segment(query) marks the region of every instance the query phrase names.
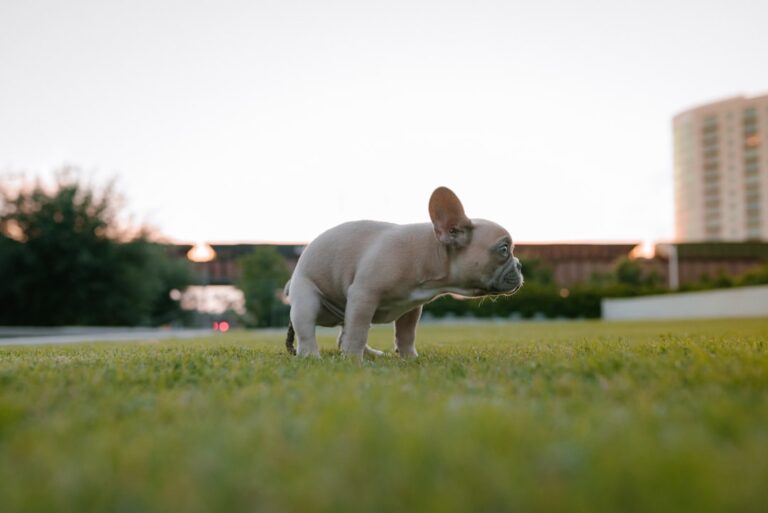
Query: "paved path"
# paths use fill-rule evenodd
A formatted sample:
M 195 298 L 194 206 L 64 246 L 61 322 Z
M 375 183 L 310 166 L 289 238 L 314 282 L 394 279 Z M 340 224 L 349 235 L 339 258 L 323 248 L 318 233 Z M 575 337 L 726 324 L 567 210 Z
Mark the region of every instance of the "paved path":
M 60 330 L 53 330 L 49 333 L 41 334 L 40 330 L 31 331 L 27 334 L 21 333 L 6 334 L 0 340 L 0 346 L 16 346 L 75 343 L 84 342 L 91 342 L 140 341 L 178 338 L 183 339 L 194 338 L 211 335 L 214 331 L 207 329 L 151 329 L 130 329 L 84 330 L 80 331 L 76 329 Z

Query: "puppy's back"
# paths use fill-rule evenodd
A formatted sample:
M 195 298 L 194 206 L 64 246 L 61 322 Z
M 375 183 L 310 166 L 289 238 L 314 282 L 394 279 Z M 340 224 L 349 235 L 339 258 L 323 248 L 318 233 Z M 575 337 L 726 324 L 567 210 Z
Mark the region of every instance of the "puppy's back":
M 397 226 L 392 223 L 364 220 L 344 223 L 322 233 L 307 246 L 300 257 L 293 276 L 308 279 L 327 295 L 343 297 L 353 280 L 360 263 L 368 251 L 380 241 L 383 234 Z

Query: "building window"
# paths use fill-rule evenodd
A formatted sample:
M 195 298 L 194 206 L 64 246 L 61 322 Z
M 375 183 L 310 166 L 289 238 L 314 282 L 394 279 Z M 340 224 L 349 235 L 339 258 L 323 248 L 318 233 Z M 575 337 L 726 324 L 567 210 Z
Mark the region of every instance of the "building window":
M 720 228 L 721 227 L 718 226 L 714 227 L 708 227 L 705 229 L 705 233 L 708 238 L 718 238 L 720 235 Z
M 743 111 L 742 125 L 744 141 L 744 150 L 743 155 L 745 190 L 744 198 L 747 233 L 748 238 L 756 238 L 760 236 L 760 227 L 761 205 L 759 184 L 760 180 L 759 173 L 759 147 L 762 140 L 758 132 L 757 108 L 748 108 Z
M 745 144 L 745 148 L 755 148 L 759 146 L 760 142 L 760 136 L 756 133 L 747 137 L 746 136 Z

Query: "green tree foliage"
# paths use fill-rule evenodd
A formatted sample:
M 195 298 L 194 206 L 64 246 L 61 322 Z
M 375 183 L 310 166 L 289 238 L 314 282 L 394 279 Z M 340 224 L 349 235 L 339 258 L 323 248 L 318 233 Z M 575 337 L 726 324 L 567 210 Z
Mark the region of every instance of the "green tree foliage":
M 516 295 L 492 299 L 468 300 L 457 300 L 451 297 L 441 297 L 425 306 L 425 311 L 436 317 L 444 317 L 448 315 L 460 317 L 471 316 L 482 318 L 502 318 L 517 317 L 527 319 L 536 317 L 555 318 L 599 318 L 601 314 L 601 295 L 593 289 L 587 288 L 576 288 L 569 290 L 568 296 L 564 297 L 554 290 L 534 285 L 530 286 L 526 285 Z
M 749 271 L 740 276 L 737 280 L 737 284 L 745 286 L 768 284 L 768 263 L 766 263 L 755 269 Z
M 632 260 L 628 258 L 622 258 L 616 263 L 614 270 L 614 278 L 616 283 L 629 286 L 640 287 L 646 284 L 641 267 L 636 260 Z
M 71 173 L 59 173 L 54 187 L 48 189 L 39 183 L 11 190 L 7 183 L 0 190 L 0 324 L 15 325 L 150 325 L 171 322 L 179 316 L 180 306 L 169 294 L 172 289 L 183 289 L 191 280 L 191 272 L 185 261 L 171 258 L 163 246 L 152 243 L 144 230 L 132 235 L 121 229 L 118 220 L 120 202 L 112 187 L 101 189 L 81 184 Z
M 278 296 L 290 276 L 290 273 L 285 260 L 274 247 L 266 246 L 256 247 L 253 252 L 240 259 L 241 276 L 239 285 L 245 296 L 245 304 L 249 319 L 251 324 L 261 327 L 272 326 L 282 326 L 288 323 L 288 307 L 281 302 Z
M 520 259 L 526 283 L 530 284 L 534 284 L 542 286 L 554 286 L 553 271 L 548 267 L 538 258 L 524 258 Z
M 663 281 L 660 275 L 654 270 L 643 264 L 643 260 L 624 257 L 617 260 L 609 273 L 593 275 L 590 281 L 590 285 L 597 289 L 602 290 L 606 296 L 629 296 L 660 292 L 663 288 Z

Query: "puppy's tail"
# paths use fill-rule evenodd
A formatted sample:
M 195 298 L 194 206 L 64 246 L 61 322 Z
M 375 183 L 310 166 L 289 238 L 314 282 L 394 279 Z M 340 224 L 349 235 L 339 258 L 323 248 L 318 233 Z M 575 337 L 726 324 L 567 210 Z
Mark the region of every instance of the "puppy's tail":
M 294 346 L 295 332 L 291 322 L 289 321 L 286 339 L 285 344 L 286 348 L 289 353 L 294 355 L 296 354 L 296 350 Z
M 294 346 L 295 334 L 294 329 L 290 320 L 288 321 L 288 327 L 285 344 L 286 348 L 289 353 L 294 355 L 296 354 L 296 350 Z M 284 288 L 284 294 L 286 298 L 289 297 L 290 285 L 290 278 Z

